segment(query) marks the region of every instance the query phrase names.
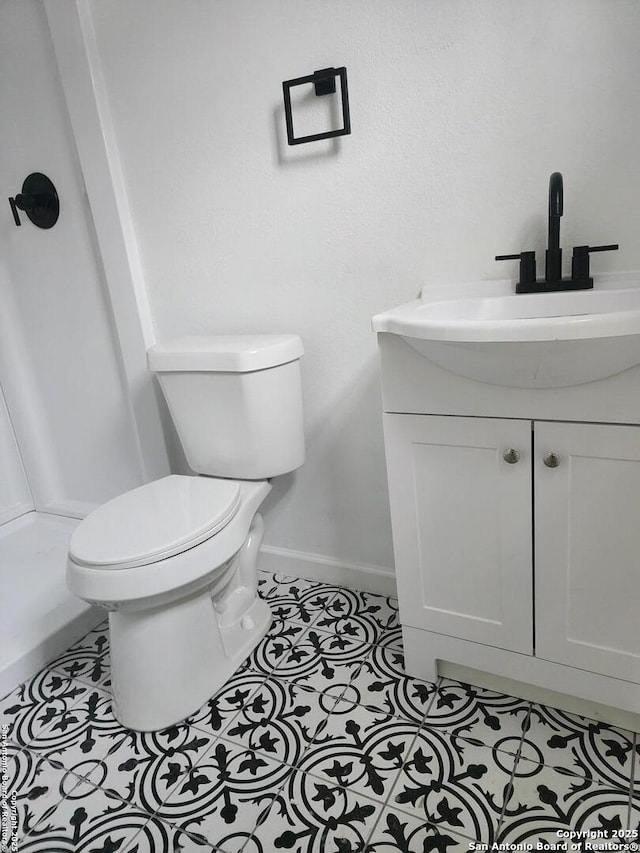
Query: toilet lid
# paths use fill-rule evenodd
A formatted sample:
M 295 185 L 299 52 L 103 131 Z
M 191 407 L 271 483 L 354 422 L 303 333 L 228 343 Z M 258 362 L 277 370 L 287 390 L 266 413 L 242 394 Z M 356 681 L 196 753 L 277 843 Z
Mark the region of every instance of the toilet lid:
M 73 533 L 70 544 L 70 555 L 74 562 L 90 567 L 120 569 L 149 564 L 182 552 L 213 536 L 229 523 L 240 507 L 240 485 L 235 481 L 193 476 L 171 475 L 128 492 L 104 504 L 84 519 Z

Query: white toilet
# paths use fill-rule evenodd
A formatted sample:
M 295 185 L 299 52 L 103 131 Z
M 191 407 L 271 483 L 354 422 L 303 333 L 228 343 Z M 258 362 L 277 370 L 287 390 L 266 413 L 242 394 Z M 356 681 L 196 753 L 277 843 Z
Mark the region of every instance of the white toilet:
M 193 713 L 216 692 L 263 637 L 272 621 L 269 606 L 257 596 L 257 560 L 264 526 L 258 509 L 270 489 L 269 478 L 296 469 L 305 461 L 300 372 L 301 340 L 293 335 L 186 337 L 149 349 L 148 366 L 157 375 L 193 476 L 172 475 L 123 494 L 97 509 L 79 524 L 71 539 L 67 573 L 68 588 L 81 598 L 109 610 L 114 715 L 126 727 L 141 731 L 160 730 L 176 723 Z

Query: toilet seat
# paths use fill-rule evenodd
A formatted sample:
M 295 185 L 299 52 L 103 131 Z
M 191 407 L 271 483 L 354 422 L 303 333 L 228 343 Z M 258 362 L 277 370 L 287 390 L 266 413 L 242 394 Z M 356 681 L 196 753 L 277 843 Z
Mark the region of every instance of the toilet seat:
M 81 528 L 86 527 L 92 519 L 92 514 L 82 521 L 72 536 L 66 576 L 69 588 L 78 596 L 90 602 L 99 602 L 102 606 L 134 608 L 147 607 L 152 599 L 185 595 L 185 590 L 196 589 L 211 582 L 214 577 L 239 550 L 245 541 L 253 518 L 271 488 L 268 481 L 234 481 L 200 477 L 189 478 L 211 483 L 228 483 L 239 487 L 238 508 L 234 514 L 215 535 L 211 534 L 195 545 L 193 539 L 181 552 L 135 566 L 106 563 L 106 555 L 97 551 L 81 550 L 84 538 L 80 538 Z M 100 559 L 104 562 L 85 566 L 74 554 L 74 549 L 87 558 Z
M 241 489 L 238 481 L 195 476 L 170 475 L 121 495 L 98 508 L 77 527 L 70 541 L 70 558 L 77 565 L 99 570 L 123 570 L 156 563 L 186 551 L 214 536 L 229 524 L 237 513 L 241 503 Z

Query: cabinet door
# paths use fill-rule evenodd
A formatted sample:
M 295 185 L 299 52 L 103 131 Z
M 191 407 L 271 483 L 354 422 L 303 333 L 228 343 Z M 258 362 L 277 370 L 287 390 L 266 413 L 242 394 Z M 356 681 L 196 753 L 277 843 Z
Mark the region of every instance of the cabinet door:
M 384 423 L 395 560 L 402 624 L 530 654 L 532 650 L 531 421 L 479 418 L 384 414 Z M 506 462 L 503 454 L 513 448 L 519 455 L 518 461 Z
M 640 427 L 536 422 L 534 446 L 536 653 L 541 658 L 640 683 Z M 558 467 L 546 467 L 544 459 L 549 452 L 557 455 Z

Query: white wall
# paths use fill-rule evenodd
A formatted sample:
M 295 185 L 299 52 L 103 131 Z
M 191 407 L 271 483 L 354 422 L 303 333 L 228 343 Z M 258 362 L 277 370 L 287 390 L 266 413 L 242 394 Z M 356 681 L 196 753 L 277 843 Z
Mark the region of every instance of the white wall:
M 372 565 L 393 565 L 380 418 L 375 339 L 368 326 L 371 314 L 414 297 L 424 283 L 515 276 L 515 265 L 496 265 L 493 255 L 545 246 L 548 175 L 558 169 L 566 178 L 562 244 L 621 242 L 620 253 L 593 257 L 593 270 L 639 269 L 640 92 L 640 4 L 635 0 L 420 0 L 154 0 L 92 0 L 95 29 L 159 339 L 185 333 L 299 331 L 305 343 L 304 378 L 308 459 L 304 469 L 280 483 L 268 505 L 267 543 Z M 284 144 L 281 81 L 342 63 L 348 67 L 353 133 L 342 141 L 289 148 Z M 321 106 L 304 103 L 302 119 Z
M 33 501 L 15 436 L 2 391 L 0 386 L 0 470 L 2 474 L 0 478 L 0 524 L 4 523 L 33 509 Z
M 0 378 L 37 509 L 77 515 L 142 481 L 136 441 L 112 330 L 110 308 L 95 247 L 91 219 L 84 192 L 42 3 L 37 0 L 0 3 L 0 112 L 3 118 L 0 176 L 3 193 L 0 222 Z M 5 197 L 19 193 L 25 176 L 36 170 L 49 175 L 57 187 L 61 206 L 59 222 L 50 230 L 38 229 L 23 214 L 21 227 L 16 227 Z M 1 468 L 6 489 L 25 491 L 21 467 L 14 457 L 14 465 Z M 0 426 L 5 452 L 12 440 L 7 419 Z

